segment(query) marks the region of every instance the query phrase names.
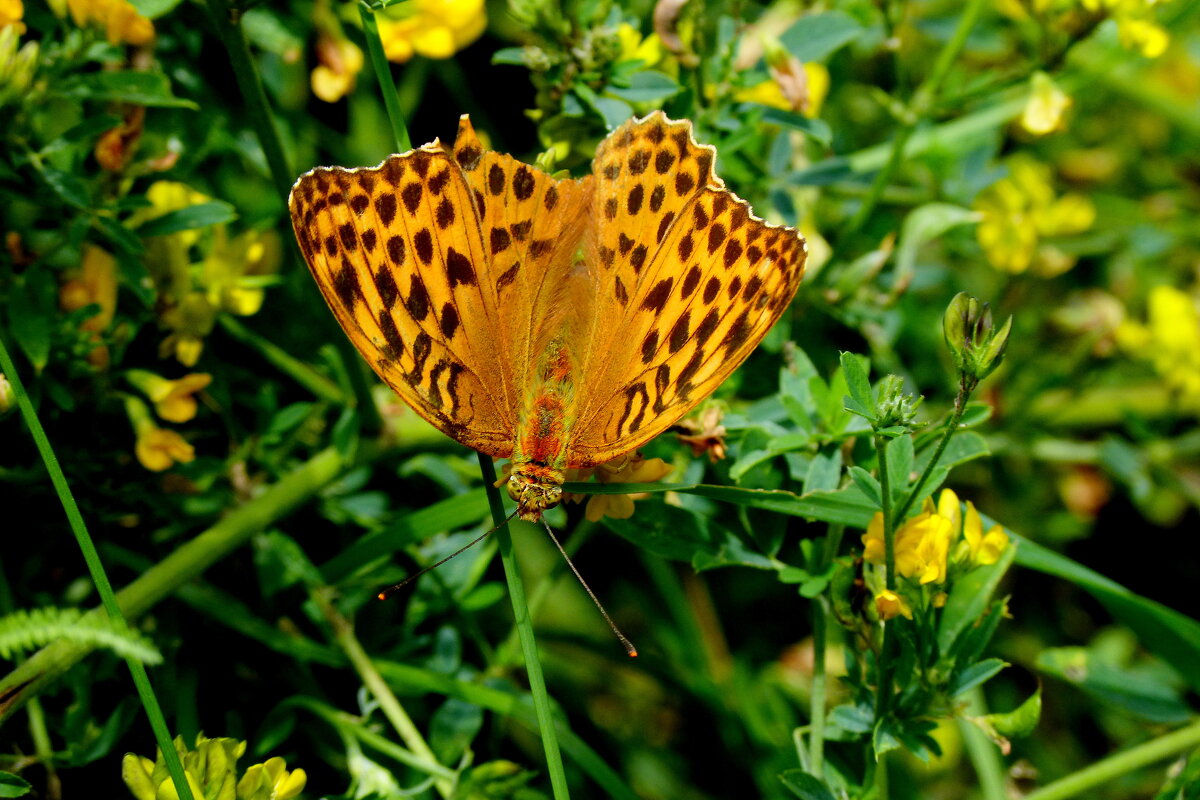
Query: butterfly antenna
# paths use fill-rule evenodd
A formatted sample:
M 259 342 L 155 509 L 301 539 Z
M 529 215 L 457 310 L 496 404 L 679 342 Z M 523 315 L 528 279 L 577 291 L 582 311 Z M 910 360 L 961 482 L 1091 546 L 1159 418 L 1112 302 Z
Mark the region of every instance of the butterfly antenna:
M 597 597 L 590 588 L 564 549 L 546 521 L 542 518 L 542 523 L 551 539 L 570 568 L 618 639 L 625 648 L 630 658 L 638 655 L 637 650 L 627 637 L 622 634 Z
M 402 581 L 391 586 L 379 592 L 376 597 L 380 600 L 385 600 L 402 588 L 428 572 L 438 567 L 479 543 L 488 536 L 513 519 L 517 513 L 516 509 L 504 521 L 493 527 L 456 551 L 433 564 L 422 569 Z

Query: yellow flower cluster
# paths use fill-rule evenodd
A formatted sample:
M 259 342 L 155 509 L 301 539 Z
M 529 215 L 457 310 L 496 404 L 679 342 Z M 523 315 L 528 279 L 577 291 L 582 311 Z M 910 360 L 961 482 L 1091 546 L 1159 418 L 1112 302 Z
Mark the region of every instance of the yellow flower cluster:
M 146 262 L 159 294 L 160 323 L 171 332 L 160 347 L 162 355 L 173 355 L 183 366 L 194 367 L 202 352 L 205 337 L 211 332 L 218 311 L 250 316 L 259 310 L 264 299 L 264 288 L 278 268 L 281 258 L 281 244 L 275 231 L 249 230 L 231 238 L 225 225 L 216 225 L 203 236 L 201 230 L 187 230 L 149 238 L 146 243 Z M 158 181 L 150 186 L 146 195 L 152 206 L 130 220 L 135 225 L 190 206 L 206 202 L 211 198 L 179 182 Z M 192 263 L 192 246 L 206 252 L 197 270 Z
M 897 575 L 911 585 L 939 587 L 947 583 L 948 573 L 954 566 L 966 571 L 978 567 L 996 563 L 1010 542 L 1007 535 L 998 524 L 985 532 L 980 514 L 971 502 L 967 502 L 965 515 L 958 497 L 952 490 L 946 489 L 940 495 L 936 506 L 931 498 L 927 498 L 920 513 L 902 523 L 896 530 L 894 546 Z M 876 609 L 882 619 L 889 619 L 901 615 L 911 618 L 913 613 L 908 588 L 901 584 L 900 591 L 883 589 L 875 594 Z M 865 561 L 882 566 L 885 562 L 884 520 L 882 512 L 877 512 L 862 539 Z M 945 602 L 945 592 L 938 591 L 931 599 L 935 607 Z
M 194 751 L 185 746 L 181 736 L 175 739 L 174 744 L 183 764 L 187 781 L 194 797 L 215 800 L 292 800 L 302 791 L 306 783 L 306 775 L 303 769 L 288 771 L 284 759 L 276 757 L 248 768 L 240 780 L 236 779 L 236 762 L 246 751 L 246 742 L 228 738 L 211 739 L 199 734 Z M 129 753 L 122 760 L 122 778 L 136 800 L 178 800 L 179 796 L 160 752 L 155 761 Z
M 486 29 L 487 20 L 484 0 L 411 0 L 382 12 L 378 17 L 378 26 L 386 57 L 392 62 L 403 63 L 418 55 L 434 59 L 447 59 L 477 39 Z
M 1135 50 L 1147 58 L 1156 58 L 1165 52 L 1170 42 L 1169 34 L 1154 21 L 1153 8 L 1159 4 L 1159 0 L 1079 0 L 1083 8 L 1094 13 L 1103 13 L 1115 21 L 1122 46 L 1128 49 Z
M 1091 228 L 1095 220 L 1095 209 L 1090 199 L 1080 194 L 1069 193 L 1060 197 L 1055 194 L 1050 167 L 1025 156 L 1016 156 L 1009 161 L 1009 176 L 997 182 L 977 196 L 973 207 L 982 215 L 977 228 L 977 238 L 989 262 L 1002 271 L 1018 274 L 1031 270 L 1044 277 L 1051 277 L 1070 270 L 1076 258 L 1043 241 L 1049 237 L 1079 234 Z
M 147 18 L 141 15 L 128 0 L 67 0 L 67 6 L 73 20 L 78 27 L 98 26 L 104 29 L 107 40 L 112 44 L 146 45 L 153 41 L 155 33 L 153 23 Z
M 1148 359 L 1166 384 L 1177 393 L 1182 407 L 1187 411 L 1200 412 L 1200 312 L 1197 307 L 1197 298 L 1183 291 L 1167 285 L 1153 287 L 1148 298 L 1146 324 L 1127 320 L 1117 331 L 1117 342 L 1122 349 L 1138 357 Z

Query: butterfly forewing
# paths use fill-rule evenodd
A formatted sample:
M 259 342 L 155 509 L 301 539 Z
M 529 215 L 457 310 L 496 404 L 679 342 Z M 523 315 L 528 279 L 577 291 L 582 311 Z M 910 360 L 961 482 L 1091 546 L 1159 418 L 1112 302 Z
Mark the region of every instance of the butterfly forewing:
M 383 380 L 434 426 L 470 447 L 501 458 L 509 454 L 516 424 L 512 383 L 502 366 L 510 362 L 502 342 L 492 335 L 499 325 L 493 299 L 485 287 L 492 283 L 472 194 L 456 163 L 436 143 L 392 158 L 372 170 L 315 169 L 298 180 L 289 203 L 295 231 L 309 267 L 337 319 L 362 355 Z

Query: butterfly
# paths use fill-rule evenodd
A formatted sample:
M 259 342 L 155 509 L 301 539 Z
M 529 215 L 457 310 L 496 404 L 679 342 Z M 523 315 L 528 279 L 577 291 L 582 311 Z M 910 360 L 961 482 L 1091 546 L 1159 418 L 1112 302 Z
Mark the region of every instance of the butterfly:
M 484 148 L 465 114 L 450 149 L 437 140 L 368 169 L 316 168 L 299 178 L 288 199 L 294 230 L 312 275 L 343 329 L 376 373 L 420 415 L 450 437 L 489 456 L 512 459 L 507 487 L 522 519 L 533 521 L 560 502 L 565 469 L 595 466 L 630 453 L 669 427 L 711 393 L 750 353 L 789 305 L 804 271 L 808 248 L 798 231 L 762 222 L 714 173 L 715 148 L 696 143 L 690 124 L 656 112 L 621 125 L 598 146 L 590 175 L 577 179 L 557 179 L 528 164 Z

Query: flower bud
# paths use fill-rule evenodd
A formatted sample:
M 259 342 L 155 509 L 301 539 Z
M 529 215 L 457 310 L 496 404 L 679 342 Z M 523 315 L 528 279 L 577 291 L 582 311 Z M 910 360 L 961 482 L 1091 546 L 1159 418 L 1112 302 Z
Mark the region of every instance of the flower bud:
M 877 430 L 898 426 L 911 427 L 915 426 L 915 413 L 922 400 L 904 391 L 904 383 L 902 378 L 892 373 L 882 378 L 878 386 L 877 419 L 872 426 Z
M 995 329 L 990 306 L 961 291 L 949 304 L 944 316 L 944 335 L 963 384 L 972 388 L 1001 364 L 1011 330 L 1011 315 L 998 331 Z

